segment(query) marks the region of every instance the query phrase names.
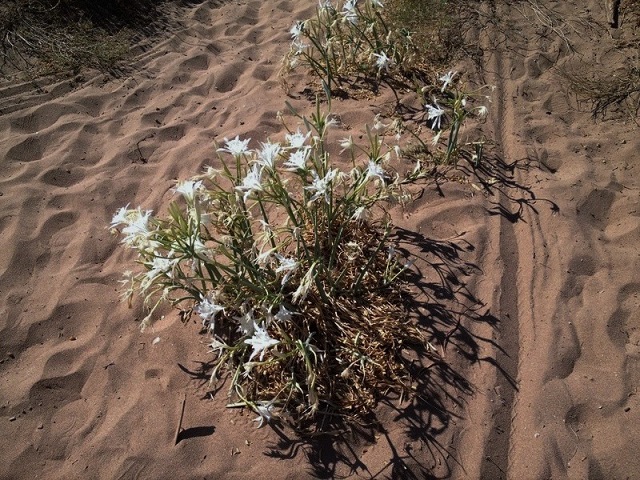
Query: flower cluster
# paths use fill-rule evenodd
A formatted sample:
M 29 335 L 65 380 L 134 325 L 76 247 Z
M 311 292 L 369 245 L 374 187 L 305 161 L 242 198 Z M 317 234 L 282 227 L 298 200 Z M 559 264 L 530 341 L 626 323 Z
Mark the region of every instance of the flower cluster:
M 388 26 L 383 17 L 384 4 L 379 0 L 347 0 L 334 5 L 331 1 L 325 0 L 320 2 L 314 17 L 304 21 L 296 21 L 290 30 L 292 42 L 289 54 L 285 57 L 283 73 L 287 73 L 299 66 L 308 67 L 331 88 L 339 87 L 342 78 L 358 73 L 373 77 L 391 74 L 400 67 L 408 69 L 418 60 L 417 51 L 411 40 L 409 32 L 399 29 L 393 29 Z
M 154 217 L 150 211 L 125 207 L 115 213 L 110 226 L 121 233 L 123 244 L 135 251 L 143 271 L 127 276 L 128 295 L 140 294 L 151 309 L 142 326 L 149 326 L 158 305 L 166 301 L 200 318 L 215 356 L 212 381 L 226 371 L 231 377 L 231 394 L 237 403 L 255 409 L 261 425 L 278 412 L 286 414 L 299 426 L 336 407 L 354 415 L 364 412 L 381 393 L 375 383 L 382 378 L 400 390 L 404 369 L 399 338 L 418 338 L 419 334 L 408 322 L 397 319 L 403 304 L 396 300 L 394 282 L 406 268 L 389 243 L 391 225 L 378 206 L 404 197 L 398 180 L 388 169 L 389 152 L 384 152 L 382 139 L 370 132 L 368 147 L 346 146 L 354 163 L 347 171 L 332 163 L 325 143 L 332 118 L 318 109 L 312 121 L 303 118 L 310 131 L 289 131 L 283 142 L 264 141 L 252 150 L 250 139 L 227 139 L 218 150 L 220 163 L 194 178 L 177 183 L 174 192 L 180 198 L 170 205 L 168 218 Z M 358 166 L 355 151 L 364 151 L 366 159 Z M 338 386 L 334 381 L 345 371 L 351 372 Z
M 481 119 L 487 117 L 488 111 L 486 105 L 471 107 L 471 101 L 480 96 L 480 91 L 487 87 L 483 87 L 473 92 L 467 92 L 457 86 L 456 79 L 458 72 L 450 71 L 438 78 L 440 84 L 439 93 L 442 102 L 439 104 L 435 94 L 432 94 L 431 101 L 424 104 L 427 122 L 435 133 L 432 142 L 432 147 L 437 147 L 442 139 L 445 132 L 448 134 L 446 138 L 446 149 L 443 156 L 444 163 L 456 163 L 460 153 L 459 135 L 466 118 L 471 115 Z M 470 157 L 475 163 L 479 162 L 481 156 L 483 141 L 475 141 L 470 143 L 477 151 Z M 422 92 L 432 91 L 435 89 L 424 88 Z M 486 100 L 490 100 L 489 96 L 482 96 Z

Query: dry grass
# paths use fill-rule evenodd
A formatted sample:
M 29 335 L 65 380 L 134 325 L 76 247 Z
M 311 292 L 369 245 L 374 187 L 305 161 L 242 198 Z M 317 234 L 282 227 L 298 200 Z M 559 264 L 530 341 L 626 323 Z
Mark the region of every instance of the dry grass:
M 344 272 L 344 285 L 355 285 L 364 262 L 371 261 L 372 265 L 358 292 L 343 290 L 329 297 L 329 301 L 317 292 L 312 292 L 300 306 L 300 311 L 293 319 L 282 324 L 285 335 L 300 342 L 299 354 L 291 356 L 285 365 L 279 363 L 269 367 L 256 368 L 241 384 L 248 398 L 271 398 L 287 391 L 286 402 L 281 407 L 281 416 L 299 433 L 311 433 L 343 431 L 351 426 L 367 424 L 376 404 L 391 393 L 406 398 L 412 397 L 416 381 L 406 352 L 413 352 L 413 356 L 426 354 L 426 340 L 405 306 L 408 302 L 406 285 L 399 282 L 389 285 L 382 282 L 388 267 L 387 252 L 376 248 L 382 241 L 382 233 L 374 224 L 345 222 L 341 225 L 347 227 L 335 266 L 336 272 Z M 354 252 L 348 248 L 353 245 L 359 245 L 360 249 L 354 262 Z M 310 228 L 306 233 L 309 243 L 316 234 Z M 314 346 L 314 350 L 302 348 L 306 339 Z
M 105 71 L 112 70 L 128 56 L 133 44 L 143 38 L 151 36 L 166 24 L 162 7 L 166 2 L 154 2 L 150 0 L 104 0 L 3 0 L 0 10 L 0 76 L 10 76 L 20 72 L 32 76 L 61 73 L 69 71 L 76 72 L 84 68 L 95 68 Z
M 626 110 L 630 117 L 637 121 L 637 115 L 640 108 L 640 68 L 627 66 L 610 75 L 594 75 L 588 73 L 588 66 L 583 68 L 558 68 L 559 74 L 571 92 L 575 94 L 579 102 L 586 102 L 590 103 L 593 116 L 603 118 L 611 106 L 619 106 Z

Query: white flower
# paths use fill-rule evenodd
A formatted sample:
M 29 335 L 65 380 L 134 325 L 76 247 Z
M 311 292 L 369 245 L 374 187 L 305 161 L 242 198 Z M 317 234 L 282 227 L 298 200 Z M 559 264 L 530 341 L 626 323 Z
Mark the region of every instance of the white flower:
M 352 216 L 351 219 L 355 221 L 364 221 L 368 219 L 369 217 L 369 213 L 368 209 L 364 206 L 359 206 L 356 210 Z
M 394 65 L 394 64 L 393 60 L 388 57 L 384 51 L 379 54 L 375 53 L 374 54 L 375 58 L 376 56 L 376 67 L 377 65 L 379 72 L 383 69 L 387 72 L 389 67 Z
M 279 262 L 279 266 L 275 270 L 276 273 L 286 272 L 281 282 L 283 286 L 287 283 L 292 274 L 298 269 L 299 263 L 294 259 L 285 257 L 279 254 L 275 255 Z
M 296 21 L 296 23 L 291 27 L 290 31 L 291 35 L 294 40 L 297 40 L 302 33 L 304 28 L 304 22 L 302 21 Z
M 449 72 L 445 74 L 438 78 L 442 83 L 443 81 L 443 85 L 440 92 L 444 92 L 445 90 L 453 80 L 454 76 L 458 73 L 455 71 L 449 71 Z
M 308 132 L 306 135 L 301 132 L 299 128 L 298 128 L 295 134 L 287 134 L 285 137 L 291 149 L 292 148 L 297 149 L 301 148 L 309 137 L 312 132 Z
M 271 411 L 273 407 L 273 403 L 269 402 L 261 401 L 256 404 L 254 408 L 259 415 L 252 421 L 259 422 L 257 428 L 261 428 L 264 426 L 265 422 L 268 423 L 270 422 L 273 416 Z
M 128 217 L 129 219 L 129 214 L 130 210 L 128 209 L 129 205 L 128 203 L 125 207 L 121 207 L 112 218 L 110 228 L 114 228 L 122 224 L 128 224 L 129 222 Z
M 354 25 L 358 23 L 358 13 L 356 9 L 356 4 L 357 0 L 347 0 L 344 5 L 342 13 L 344 20 Z
M 244 201 L 246 202 L 249 196 L 254 192 L 262 190 L 261 176 L 262 170 L 262 166 L 256 163 L 250 170 L 244 179 L 242 185 L 237 186 L 236 189 L 237 190 L 244 192 Z
M 379 0 L 370 0 L 371 6 L 375 8 L 381 8 L 381 10 L 384 6 L 383 3 Z
M 381 131 L 387 128 L 390 124 L 385 124 L 381 121 L 381 117 L 380 113 L 379 113 L 375 115 L 374 119 L 373 130 L 377 131 Z
M 261 143 L 262 147 L 257 156 L 257 162 L 262 166 L 274 169 L 276 159 L 280 153 L 282 148 L 280 144 L 276 143 L 266 142 L 268 143 Z
M 354 145 L 352 136 L 347 137 L 349 138 L 344 138 L 340 140 L 339 139 L 339 144 L 342 148 L 341 152 L 339 153 L 343 153 L 345 150 L 353 148 Z
M 254 332 L 251 338 L 245 340 L 244 343 L 251 345 L 253 349 L 249 359 L 250 362 L 259 352 L 260 354 L 259 360 L 263 362 L 264 355 L 267 349 L 280 343 L 280 341 L 270 337 L 266 329 L 261 327 L 256 323 L 254 321 Z
M 294 40 L 293 41 L 291 45 L 292 50 L 294 53 L 294 55 L 298 55 L 304 51 L 304 50 L 310 46 L 309 44 L 305 43 L 301 40 L 299 38 Z M 298 61 L 296 58 L 292 58 L 290 62 L 290 66 L 293 68 L 297 65 Z
M 433 100 L 435 105 L 426 104 L 425 107 L 428 113 L 428 119 L 433 121 L 431 129 L 435 130 L 439 130 L 441 125 L 441 119 L 445 112 L 437 103 L 437 101 L 434 96 Z
M 253 314 L 253 310 L 245 305 L 243 305 L 242 309 L 247 311 L 239 317 L 235 317 L 233 318 L 239 322 L 239 330 L 243 333 L 247 335 L 253 335 L 254 330 L 255 322 Z
M 236 136 L 235 139 L 229 140 L 225 137 L 226 146 L 223 148 L 219 148 L 218 151 L 224 151 L 230 153 L 236 157 L 240 156 L 249 152 L 248 145 L 251 139 L 241 140 L 240 141 L 239 136 Z
M 488 113 L 488 108 L 485 106 L 479 106 L 481 107 L 477 107 L 477 115 L 482 118 L 486 117 Z
M 369 179 L 376 177 L 380 179 L 380 181 L 384 183 L 385 177 L 385 173 L 383 168 L 378 164 L 371 160 L 369 160 L 366 174 L 366 178 Z
M 275 319 L 280 322 L 283 322 L 291 320 L 294 313 L 285 308 L 283 305 L 281 305 L 278 312 L 274 316 Z
M 339 170 L 335 169 L 330 171 L 322 178 L 320 178 L 316 171 L 312 171 L 313 180 L 311 185 L 304 187 L 304 189 L 314 192 L 310 200 L 313 202 L 319 198 L 324 196 L 326 202 L 329 203 L 329 199 L 330 185 Z
M 302 148 L 291 154 L 290 153 L 288 160 L 282 165 L 291 170 L 306 170 L 306 163 L 308 156 L 309 152 L 309 148 Z
M 121 233 L 125 235 L 123 242 L 127 245 L 144 249 L 145 248 L 150 247 L 149 242 L 149 237 L 150 233 L 149 228 L 149 221 L 152 211 L 148 210 L 143 212 L 139 207 L 135 210 L 128 210 L 126 213 L 126 226 L 122 229 Z M 113 218 L 118 222 L 123 213 L 119 211 L 116 216 L 120 218 Z
M 325 10 L 329 10 L 333 9 L 333 5 L 331 1 L 332 0 L 319 0 L 318 3 L 318 7 L 320 11 Z
M 340 120 L 335 116 L 332 114 L 328 114 L 325 120 L 325 128 L 329 128 L 334 127 L 340 124 Z
M 195 195 L 202 187 L 202 181 L 187 180 L 178 183 L 173 191 L 176 193 L 182 194 L 187 202 L 193 202 Z
M 153 259 L 151 263 L 145 263 L 145 266 L 149 269 L 146 273 L 140 280 L 140 287 L 142 291 L 146 291 L 153 283 L 154 280 L 160 275 L 164 274 L 173 279 L 175 265 L 176 266 L 180 260 L 171 258 L 174 255 L 172 250 L 168 255 L 169 258 L 156 256 Z
M 216 303 L 213 298 L 205 298 L 193 309 L 202 319 L 204 326 L 208 326 L 210 330 L 213 330 L 215 326 L 215 318 L 220 312 L 224 312 L 224 307 Z
M 171 279 L 173 276 L 173 267 L 178 263 L 179 259 L 166 258 L 160 257 L 155 257 L 151 265 L 151 269 L 148 273 L 148 275 L 154 277 L 161 273 L 166 273 Z

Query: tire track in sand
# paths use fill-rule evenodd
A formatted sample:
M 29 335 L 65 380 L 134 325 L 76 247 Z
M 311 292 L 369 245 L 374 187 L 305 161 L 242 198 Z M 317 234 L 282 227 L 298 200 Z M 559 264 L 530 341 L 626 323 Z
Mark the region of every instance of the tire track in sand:
M 511 433 L 517 400 L 517 383 L 519 366 L 520 322 L 518 282 L 518 275 L 520 263 L 518 241 L 511 217 L 501 213 L 499 221 L 499 257 L 502 263 L 502 272 L 498 304 L 500 322 L 495 360 L 498 368 L 495 384 L 493 388 L 494 406 L 491 428 L 488 435 L 480 471 L 480 478 L 493 479 L 507 478 L 510 462 Z M 493 50 L 489 65 L 490 84 L 495 86 L 493 123 L 492 127 L 498 155 L 506 165 L 513 165 L 517 158 L 512 151 L 511 131 L 513 124 L 513 107 L 507 99 L 511 96 L 510 85 L 505 81 L 508 77 L 507 65 L 503 56 L 502 47 L 496 48 L 493 44 L 501 34 L 494 25 L 489 31 L 490 38 L 485 38 L 485 50 L 489 51 Z M 513 207 L 508 198 L 500 192 L 499 209 L 510 212 Z M 497 18 L 504 13 L 499 11 L 494 1 L 485 6 L 489 9 L 488 18 Z
M 562 200 L 570 189 L 564 175 L 585 179 L 594 165 L 575 162 L 571 169 L 557 173 L 577 132 L 571 129 L 573 114 L 564 107 L 564 98 L 547 72 L 569 54 L 566 40 L 558 35 L 545 35 L 526 8 L 491 1 L 486 13 L 490 25 L 485 42 L 488 82 L 496 86 L 493 123 L 497 152 L 505 163 L 514 167 L 514 182 L 521 186 L 517 202 L 503 193 L 500 199 L 500 209 L 507 214 L 500 217 L 499 248 L 502 267 L 498 305 L 501 319 L 496 360 L 502 371 L 497 374 L 495 389 L 496 398 L 480 478 L 562 478 L 569 474 L 568 468 L 576 463 L 575 478 L 585 478 L 584 464 L 572 460 L 588 458 L 588 453 L 582 454 L 578 433 L 568 423 L 575 408 L 578 381 L 572 373 L 581 355 L 583 347 L 574 324 L 580 315 L 569 310 L 567 287 L 576 284 L 576 296 L 583 279 L 594 275 L 598 263 L 572 242 L 590 235 L 580 236 L 569 202 Z M 562 210 L 535 195 L 561 201 Z M 522 164 L 536 161 L 544 168 L 520 168 Z M 560 13 L 571 19 L 571 7 L 567 6 Z M 597 249 L 590 248 L 591 255 L 599 257 Z M 530 191 L 528 185 L 535 185 L 535 191 Z

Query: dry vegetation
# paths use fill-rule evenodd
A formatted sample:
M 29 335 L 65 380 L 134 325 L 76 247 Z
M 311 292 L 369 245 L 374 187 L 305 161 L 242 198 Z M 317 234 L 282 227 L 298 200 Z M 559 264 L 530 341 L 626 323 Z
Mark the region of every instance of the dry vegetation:
M 615 64 L 596 67 L 590 63 L 581 62 L 568 64 L 558 68 L 558 73 L 563 83 L 571 93 L 575 95 L 578 102 L 589 104 L 594 118 L 603 118 L 612 107 L 620 108 L 627 116 L 637 123 L 638 112 L 640 108 L 640 40 L 637 35 L 632 38 L 620 38 L 617 42 L 616 50 L 622 57 L 617 56 Z M 634 29 L 640 28 L 640 0 L 623 0 L 619 6 L 619 15 L 622 23 Z
M 30 77 L 68 72 L 76 72 L 83 68 L 95 68 L 105 71 L 112 71 L 128 56 L 132 46 L 143 38 L 149 38 L 167 27 L 166 9 L 170 1 L 134 0 L 4 0 L 0 6 L 0 75 L 7 77 L 22 72 Z

